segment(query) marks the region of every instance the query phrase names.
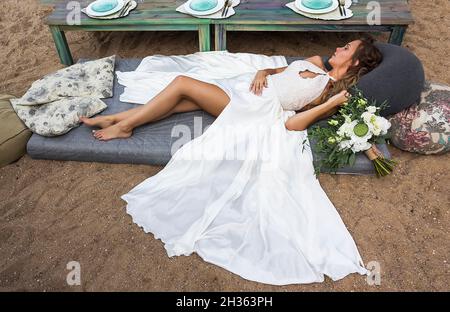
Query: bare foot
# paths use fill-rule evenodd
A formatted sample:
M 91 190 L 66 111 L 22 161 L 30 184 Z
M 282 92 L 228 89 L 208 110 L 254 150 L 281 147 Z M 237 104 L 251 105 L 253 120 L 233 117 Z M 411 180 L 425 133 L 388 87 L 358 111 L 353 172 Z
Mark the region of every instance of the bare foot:
M 104 141 L 105 141 L 118 138 L 127 138 L 131 136 L 133 131 L 129 131 L 124 128 L 120 123 L 118 123 L 104 129 L 100 130 L 94 130 L 93 133 L 94 137 L 99 140 Z
M 98 117 L 90 118 L 84 117 L 80 117 L 80 121 L 88 126 L 96 126 L 104 129 L 105 128 L 112 126 L 115 123 L 113 118 L 109 116 L 96 116 Z

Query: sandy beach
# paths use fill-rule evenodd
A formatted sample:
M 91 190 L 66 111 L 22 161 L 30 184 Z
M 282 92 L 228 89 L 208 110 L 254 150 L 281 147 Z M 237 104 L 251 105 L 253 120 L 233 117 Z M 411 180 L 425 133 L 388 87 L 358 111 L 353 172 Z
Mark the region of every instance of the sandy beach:
M 450 291 L 450 211 L 449 184 L 450 155 L 426 156 L 404 152 L 390 145 L 389 150 L 400 163 L 391 176 L 381 179 L 371 176 L 349 176 L 321 174 L 319 180 L 353 237 L 365 262 L 376 261 L 381 265 L 381 286 L 369 286 L 364 276 L 353 274 L 337 282 L 327 279 L 322 284 L 274 286 L 251 282 L 212 264 L 205 262 L 197 255 L 168 258 L 162 243 L 133 223 L 120 196 L 145 179 L 157 173 L 162 167 L 40 160 L 33 160 L 27 154 L 16 162 L 0 169 L 0 291 L 109 291 L 113 290 L 186 291 Z M 52 8 L 40 5 L 38 0 L 3 0 L 0 11 L 0 61 L 1 65 L 0 92 L 20 96 L 28 89 L 32 82 L 61 67 L 52 38 L 44 21 Z M 154 54 L 188 54 L 198 51 L 196 32 L 147 32 L 141 33 L 69 32 L 67 36 L 74 58 L 99 58 L 115 54 L 120 57 L 143 57 Z M 409 0 L 415 23 L 407 29 L 403 44 L 422 60 L 427 80 L 450 84 L 450 61 L 447 54 L 450 49 L 450 2 L 446 0 L 427 1 L 426 6 L 419 0 Z M 329 55 L 336 47 L 358 38 L 358 33 L 286 33 L 239 32 L 227 34 L 229 51 L 291 56 Z M 68 261 L 78 261 L 81 266 L 81 286 L 69 286 L 66 282 Z M 381 42 L 387 40 L 388 34 L 377 34 Z

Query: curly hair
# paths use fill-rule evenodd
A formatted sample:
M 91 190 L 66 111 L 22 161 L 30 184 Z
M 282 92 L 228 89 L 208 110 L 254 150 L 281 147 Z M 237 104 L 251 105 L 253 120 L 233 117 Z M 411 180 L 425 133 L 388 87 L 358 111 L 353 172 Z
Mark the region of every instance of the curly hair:
M 309 109 L 325 102 L 331 97 L 343 90 L 348 90 L 358 82 L 361 76 L 369 72 L 379 65 L 383 61 L 383 56 L 379 49 L 375 45 L 375 40 L 370 34 L 365 34 L 359 39 L 361 42 L 352 56 L 351 65 L 343 77 L 336 81 L 330 79 L 321 95 L 315 100 L 302 108 L 302 111 Z M 358 59 L 359 61 L 358 65 L 354 65 Z

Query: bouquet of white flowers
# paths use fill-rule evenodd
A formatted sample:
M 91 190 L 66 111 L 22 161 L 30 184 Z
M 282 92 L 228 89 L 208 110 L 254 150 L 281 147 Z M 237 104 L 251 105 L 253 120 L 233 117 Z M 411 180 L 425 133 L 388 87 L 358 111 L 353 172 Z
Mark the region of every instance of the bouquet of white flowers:
M 308 136 L 316 140 L 316 151 L 326 156 L 315 167 L 316 174 L 320 172 L 321 167 L 326 167 L 332 171 L 347 165 L 353 165 L 355 161 L 355 153 L 363 151 L 373 163 L 378 176 L 383 176 L 389 174 L 392 170 L 396 163 L 394 160 L 386 159 L 383 155 L 377 148 L 375 144 L 379 144 L 384 143 L 387 136 L 387 132 L 391 125 L 389 121 L 383 117 L 379 116 L 379 111 L 387 106 L 385 102 L 377 106 L 375 102 L 370 103 L 363 95 L 361 91 L 355 88 L 355 94 L 351 96 L 348 100 L 328 122 L 329 127 L 313 126 L 308 131 Z

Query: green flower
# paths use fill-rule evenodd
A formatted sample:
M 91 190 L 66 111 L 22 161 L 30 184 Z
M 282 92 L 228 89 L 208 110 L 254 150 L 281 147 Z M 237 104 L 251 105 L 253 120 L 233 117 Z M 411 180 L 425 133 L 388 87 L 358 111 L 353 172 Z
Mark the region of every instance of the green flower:
M 367 104 L 367 100 L 365 99 L 358 99 L 357 103 L 359 107 L 360 106 L 365 106 Z
M 338 121 L 333 119 L 334 120 L 329 120 L 328 123 L 329 124 L 333 126 L 334 126 L 338 125 Z
M 328 143 L 332 144 L 336 143 L 336 139 L 333 137 L 329 137 L 328 139 Z
M 360 137 L 364 137 L 367 133 L 369 130 L 368 126 L 364 123 L 358 123 L 353 129 L 354 132 L 356 136 Z
M 345 122 L 346 123 L 350 123 L 352 122 L 351 115 L 351 114 L 348 115 L 342 114 L 343 118 L 344 116 Z

